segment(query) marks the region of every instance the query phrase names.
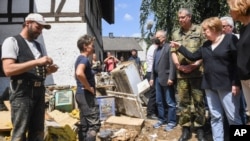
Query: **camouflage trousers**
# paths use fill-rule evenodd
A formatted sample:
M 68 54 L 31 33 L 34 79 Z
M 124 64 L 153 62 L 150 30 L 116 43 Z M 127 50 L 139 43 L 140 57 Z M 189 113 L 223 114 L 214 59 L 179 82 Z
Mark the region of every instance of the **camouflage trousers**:
M 204 102 L 205 98 L 204 93 L 201 89 L 201 78 L 187 78 L 189 79 L 183 78 L 178 78 L 177 81 L 177 87 L 179 103 L 179 108 L 180 112 L 179 123 L 181 126 L 185 126 L 189 127 L 192 126 L 196 127 L 200 127 L 204 125 L 206 120 L 205 115 L 205 106 Z

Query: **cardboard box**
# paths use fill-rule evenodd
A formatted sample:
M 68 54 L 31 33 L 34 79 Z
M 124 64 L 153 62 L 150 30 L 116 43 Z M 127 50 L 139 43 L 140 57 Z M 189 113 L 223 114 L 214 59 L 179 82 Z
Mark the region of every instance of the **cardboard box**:
M 99 105 L 100 115 L 100 120 L 106 120 L 108 117 L 116 115 L 115 114 L 115 98 L 112 96 L 100 96 L 96 97 L 97 100 Z

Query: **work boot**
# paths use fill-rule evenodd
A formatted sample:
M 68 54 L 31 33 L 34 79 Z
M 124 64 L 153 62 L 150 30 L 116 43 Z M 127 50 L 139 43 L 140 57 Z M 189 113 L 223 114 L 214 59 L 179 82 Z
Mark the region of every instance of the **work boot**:
M 87 132 L 86 141 L 96 141 L 96 138 L 97 132 L 93 130 L 91 130 Z
M 191 134 L 190 127 L 182 127 L 182 134 L 178 141 L 189 141 L 187 140 L 191 138 Z
M 112 140 L 111 136 L 113 136 L 113 131 L 108 129 L 104 130 L 101 130 L 98 135 L 98 137 L 99 137 L 101 141 L 111 141 Z
M 157 120 L 159 118 L 154 114 L 150 115 L 147 116 L 148 119 Z
M 204 130 L 202 128 L 198 128 L 196 132 L 197 133 L 197 137 L 198 141 L 206 141 L 206 140 L 204 136 Z

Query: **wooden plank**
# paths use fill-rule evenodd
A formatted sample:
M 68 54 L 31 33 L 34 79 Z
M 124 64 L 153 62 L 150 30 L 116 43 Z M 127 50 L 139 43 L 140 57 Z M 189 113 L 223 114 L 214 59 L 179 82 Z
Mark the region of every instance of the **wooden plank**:
M 55 110 L 49 113 L 47 114 L 54 119 L 58 124 L 62 126 L 69 125 L 71 128 L 74 127 L 75 123 L 77 123 L 79 120 L 76 119 L 71 117 L 69 114 L 70 113 L 64 113 L 58 110 Z
M 103 126 L 110 127 L 121 128 L 130 129 L 134 129 L 139 132 L 140 132 L 144 122 L 144 119 L 136 118 L 129 117 L 125 116 L 112 116 L 108 118 L 104 123 L 105 125 Z
M 11 114 L 10 111 L 0 111 L 0 118 L 1 116 L 0 125 L 0 131 L 10 131 L 12 128 L 11 118 Z
M 4 101 L 5 106 L 7 107 L 8 111 L 11 111 L 10 101 Z

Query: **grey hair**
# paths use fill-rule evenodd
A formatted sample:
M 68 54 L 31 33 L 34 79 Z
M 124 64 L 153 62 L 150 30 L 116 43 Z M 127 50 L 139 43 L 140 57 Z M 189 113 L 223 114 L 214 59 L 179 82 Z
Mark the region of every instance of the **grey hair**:
M 234 22 L 232 18 L 233 17 L 228 16 L 224 16 L 219 19 L 222 21 L 227 21 L 228 24 L 233 28 L 234 28 Z
M 183 12 L 184 10 L 188 16 L 192 17 L 192 13 L 190 9 L 186 8 L 180 8 L 178 12 L 179 13 Z
M 163 30 L 159 30 L 155 33 L 160 33 L 162 36 L 166 38 L 167 36 L 167 31 Z

